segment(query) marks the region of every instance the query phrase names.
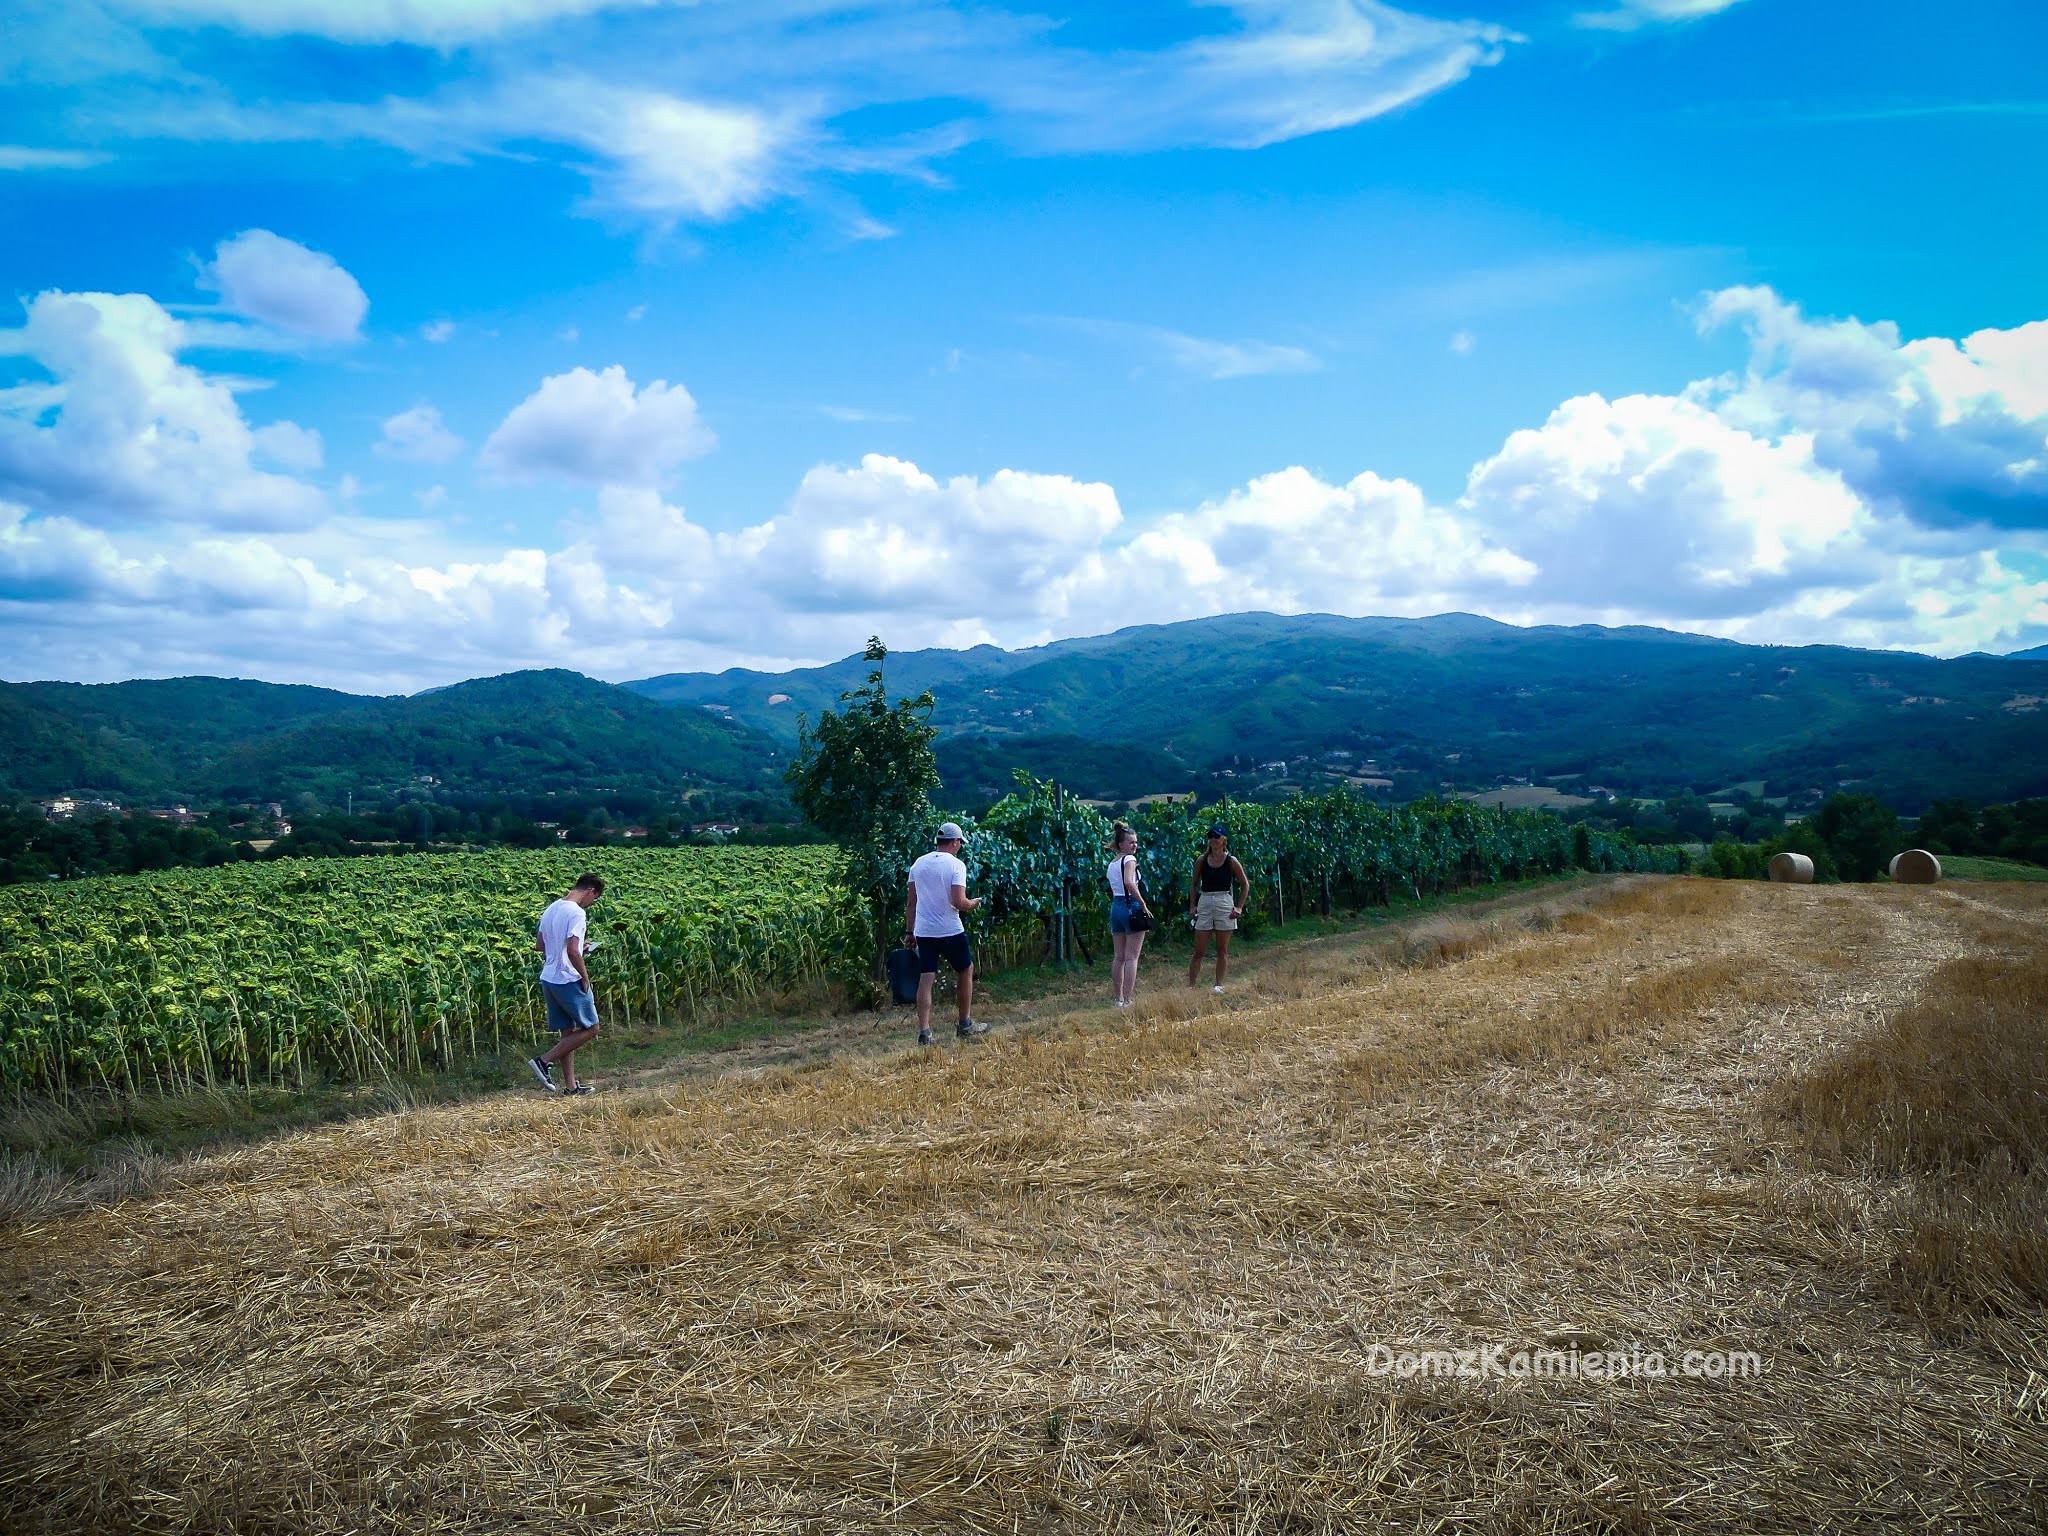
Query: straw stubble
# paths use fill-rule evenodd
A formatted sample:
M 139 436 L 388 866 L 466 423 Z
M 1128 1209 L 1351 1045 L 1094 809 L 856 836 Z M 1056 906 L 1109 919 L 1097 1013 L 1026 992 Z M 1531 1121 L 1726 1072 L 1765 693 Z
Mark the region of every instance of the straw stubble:
M 1976 956 L 2040 970 L 2045 903 L 2017 887 L 1985 895 L 1646 879 L 1585 902 L 1305 945 L 1245 970 L 1229 1006 L 1171 990 L 1118 1019 L 1051 1007 L 979 1048 L 870 1053 L 738 1079 L 657 1082 L 575 1106 L 521 1097 L 385 1117 L 219 1157 L 148 1194 L 17 1229 L 0 1264 L 7 1522 L 19 1530 L 842 1530 L 1109 1531 L 1874 1529 L 1911 1520 L 1961 1530 L 2037 1529 L 2044 1516 L 2041 1299 L 2006 1289 L 1979 1305 L 1958 1259 L 1955 1307 L 1922 1304 L 1945 1261 L 1899 1234 L 1902 1171 L 1843 1160 L 1839 1127 L 1801 1120 L 1799 1087 Z M 1406 1379 L 1371 1372 L 1374 1348 L 1755 1349 L 1769 1364 L 1760 1380 Z M 2007 1198 L 2024 1202 L 2037 1170 L 2006 1163 Z

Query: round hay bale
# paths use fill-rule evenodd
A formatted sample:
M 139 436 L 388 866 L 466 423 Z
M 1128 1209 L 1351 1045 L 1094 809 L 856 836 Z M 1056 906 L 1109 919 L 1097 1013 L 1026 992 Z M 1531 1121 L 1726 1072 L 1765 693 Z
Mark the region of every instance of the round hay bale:
M 1813 883 L 1815 870 L 1812 859 L 1807 855 L 1786 851 L 1782 851 L 1772 856 L 1768 864 L 1768 878 L 1775 883 Z
M 1911 884 L 1932 884 L 1941 880 L 1941 866 L 1937 857 L 1928 851 L 1917 849 L 1909 849 L 1895 856 L 1889 864 L 1889 874 L 1892 882 Z

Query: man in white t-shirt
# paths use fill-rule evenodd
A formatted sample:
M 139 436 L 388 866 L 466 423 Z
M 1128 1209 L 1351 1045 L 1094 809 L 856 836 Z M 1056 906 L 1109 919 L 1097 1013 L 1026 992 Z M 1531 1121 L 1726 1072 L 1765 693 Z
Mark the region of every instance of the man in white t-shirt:
M 538 923 L 535 946 L 545 957 L 539 978 L 546 1004 L 548 1025 L 560 1038 L 545 1054 L 529 1058 L 530 1067 L 546 1091 L 586 1095 L 594 1090 L 577 1082 L 572 1055 L 597 1035 L 599 1024 L 586 959 L 587 909 L 602 896 L 605 881 L 596 874 L 583 874 L 572 889 L 548 907 Z M 562 1065 L 564 1082 L 558 1089 L 551 1070 L 558 1061 Z
M 966 892 L 967 870 L 959 855 L 965 840 L 961 827 L 949 821 L 938 827 L 934 850 L 917 859 L 909 870 L 905 942 L 917 951 L 920 970 L 917 1001 L 920 1046 L 935 1043 L 930 1025 L 933 989 L 940 958 L 946 959 L 956 974 L 959 1016 L 956 1034 L 964 1040 L 987 1032 L 987 1026 L 971 1019 L 974 959 L 961 914 L 979 908 L 983 898 L 969 898 Z

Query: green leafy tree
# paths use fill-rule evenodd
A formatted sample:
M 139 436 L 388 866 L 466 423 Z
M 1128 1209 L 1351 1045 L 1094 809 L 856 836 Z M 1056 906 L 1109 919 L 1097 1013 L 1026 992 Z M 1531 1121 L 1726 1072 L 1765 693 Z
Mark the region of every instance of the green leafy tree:
M 885 686 L 884 665 L 888 652 L 879 639 L 871 636 L 863 654 L 874 665 L 863 687 L 841 694 L 841 710 L 824 710 L 814 724 L 807 715 L 800 720 L 798 754 L 783 776 L 804 816 L 845 849 L 849 884 L 867 901 L 877 937 L 876 964 L 880 963 L 882 941 L 899 905 L 907 864 L 930 844 L 934 815 L 930 797 L 940 783 L 932 744 L 938 732 L 928 721 L 936 702 L 930 691 L 891 703 Z
M 1837 793 L 1822 804 L 1811 820 L 1812 828 L 1828 849 L 1836 872 L 1847 881 L 1871 881 L 1884 871 L 1893 855 L 1905 845 L 1897 815 L 1872 795 Z

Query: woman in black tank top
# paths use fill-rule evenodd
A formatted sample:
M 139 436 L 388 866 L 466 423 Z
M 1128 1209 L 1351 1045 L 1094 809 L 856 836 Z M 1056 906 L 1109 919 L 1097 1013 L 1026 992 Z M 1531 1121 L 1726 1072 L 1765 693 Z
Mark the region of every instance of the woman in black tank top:
M 1211 934 L 1216 944 L 1215 981 L 1212 990 L 1221 994 L 1227 970 L 1228 944 L 1250 895 L 1249 881 L 1239 860 L 1229 852 L 1227 830 L 1219 824 L 1209 829 L 1204 853 L 1196 860 L 1190 895 L 1190 919 L 1194 929 L 1194 950 L 1188 975 L 1188 985 L 1197 987 Z

